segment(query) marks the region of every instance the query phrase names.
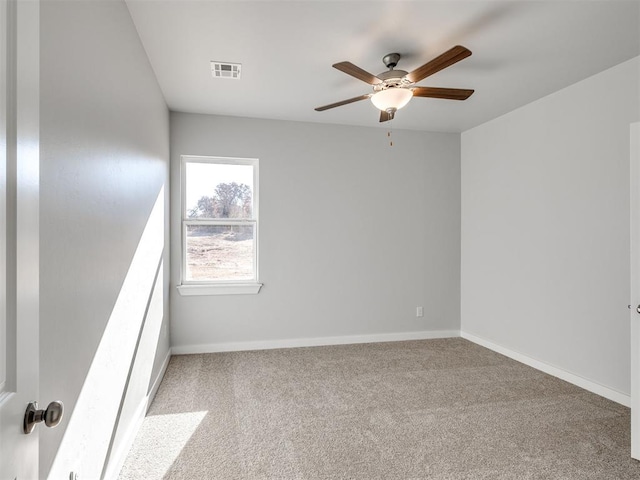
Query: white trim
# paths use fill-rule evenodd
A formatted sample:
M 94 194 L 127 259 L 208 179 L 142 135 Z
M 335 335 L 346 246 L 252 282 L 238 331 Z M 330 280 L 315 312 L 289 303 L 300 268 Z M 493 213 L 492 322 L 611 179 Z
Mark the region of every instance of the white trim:
M 207 225 L 253 225 L 253 244 L 254 248 L 253 269 L 254 278 L 251 280 L 256 283 L 259 281 L 259 158 L 226 157 L 212 156 L 180 155 L 180 176 L 181 222 L 181 283 L 185 285 L 199 283 L 187 280 L 187 246 L 186 242 L 187 226 L 200 224 Z M 202 163 L 252 166 L 253 173 L 252 210 L 252 218 L 244 220 L 234 219 L 226 221 L 222 219 L 195 220 L 187 218 L 186 205 L 186 163 Z M 220 293 L 186 293 L 185 295 L 215 295 Z M 217 282 L 209 282 L 214 285 Z
M 499 345 L 487 340 L 467 332 L 461 331 L 460 336 L 465 339 L 484 347 L 506 356 L 512 359 L 570 383 L 591 392 L 625 406 L 630 407 L 630 396 L 623 393 L 602 385 L 560 368 Z
M 170 360 L 173 353 L 172 348 L 169 349 L 160 370 L 147 396 L 147 407 L 145 410 L 145 416 L 150 406 L 155 398 L 160 385 L 166 373 Z
M 211 160 L 215 158 L 215 163 L 235 165 L 255 165 L 259 159 L 254 157 L 227 157 L 211 155 L 202 156 L 200 155 L 181 155 L 181 159 L 186 162 L 199 163 L 212 163 Z
M 444 330 L 442 331 L 423 331 L 344 336 L 324 337 L 289 339 L 241 342 L 234 342 L 211 344 L 171 346 L 174 355 L 181 354 L 192 354 L 259 350 L 319 346 L 386 342 L 460 337 L 459 330 Z
M 166 372 L 172 353 L 171 347 L 164 360 L 160 370 L 149 392 L 141 401 L 125 434 L 118 450 L 113 456 L 108 466 L 104 477 L 106 480 L 117 479 L 121 471 L 127 456 L 142 425 L 149 408 L 153 401 L 163 378 Z
M 6 159 L 7 147 L 7 115 L 8 111 L 7 96 L 7 69 L 8 57 L 7 34 L 3 34 L 3 38 L 0 38 L 0 170 L 2 174 L 0 178 L 0 405 L 3 397 L 6 392 L 8 368 L 7 355 L 8 337 L 6 316 L 7 310 L 6 294 L 7 288 L 7 201 L 7 163 Z M 9 26 L 7 15 L 8 4 L 6 0 L 0 0 L 0 30 L 6 32 Z
M 250 283 L 248 284 L 192 284 L 180 285 L 176 287 L 181 296 L 217 295 L 253 294 L 258 294 L 263 284 L 259 283 Z
M 144 420 L 148 404 L 147 402 L 148 397 L 144 397 L 138 406 L 131 422 L 125 433 L 119 449 L 115 454 L 107 467 L 104 478 L 107 480 L 115 479 L 118 477 L 139 430 Z
M 562 369 L 499 345 L 467 332 L 455 330 L 443 330 L 441 331 L 425 331 L 343 336 L 289 339 L 208 344 L 188 345 L 174 345 L 171 350 L 173 355 L 211 353 L 239 351 L 246 351 L 304 347 L 386 342 L 461 337 L 524 364 L 620 404 L 629 407 L 631 401 L 630 396 Z
M 631 295 L 629 303 L 631 307 L 629 311 L 630 327 L 630 365 L 631 379 L 630 385 L 631 391 L 631 457 L 640 460 L 640 318 L 636 311 L 636 306 L 640 304 L 640 250 L 638 246 L 640 239 L 640 221 L 638 217 L 640 206 L 640 122 L 631 124 L 630 131 L 630 243 L 630 287 Z
M 15 394 L 15 392 L 4 391 L 0 391 L 0 407 L 1 409 L 4 403 L 9 401 Z

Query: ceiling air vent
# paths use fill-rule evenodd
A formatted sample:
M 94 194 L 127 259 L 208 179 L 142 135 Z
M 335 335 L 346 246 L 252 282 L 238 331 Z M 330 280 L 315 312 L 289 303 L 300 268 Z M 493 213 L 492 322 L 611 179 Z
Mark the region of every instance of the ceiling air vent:
M 211 66 L 212 74 L 214 78 L 240 79 L 241 73 L 241 64 L 237 64 L 233 63 L 212 61 Z

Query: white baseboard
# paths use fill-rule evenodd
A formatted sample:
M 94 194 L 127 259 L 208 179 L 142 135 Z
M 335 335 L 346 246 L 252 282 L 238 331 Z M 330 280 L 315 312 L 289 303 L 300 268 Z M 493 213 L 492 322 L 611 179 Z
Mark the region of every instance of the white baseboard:
M 469 333 L 461 331 L 460 336 L 465 339 L 513 359 L 519 362 L 556 377 L 596 394 L 620 404 L 629 407 L 631 401 L 629 395 L 620 392 L 587 379 L 558 367 L 549 364 L 499 345 L 490 341 Z
M 602 385 L 560 368 L 512 350 L 472 334 L 455 330 L 445 330 L 441 331 L 425 331 L 343 336 L 306 338 L 224 343 L 172 346 L 171 351 L 172 355 L 244 351 L 320 346 L 385 342 L 460 337 L 489 349 L 548 374 L 554 376 L 586 390 L 625 406 L 629 407 L 631 400 L 629 395 L 623 393 Z M 156 383 L 160 384 L 168 358 Z M 152 387 L 153 396 L 156 392 Z M 157 384 L 153 386 L 157 391 Z
M 323 337 L 290 339 L 258 341 L 221 343 L 211 344 L 189 345 L 172 346 L 172 354 L 192 354 L 258 350 L 318 346 L 385 342 L 460 337 L 460 332 L 457 330 L 444 330 L 440 331 L 423 331 L 345 336 Z
M 145 416 L 147 412 L 157 393 L 159 387 L 164 377 L 171 357 L 173 353 L 172 348 L 169 349 L 165 358 L 158 374 L 146 398 L 146 406 L 143 417 Z
M 144 397 L 137 408 L 132 421 L 128 428 L 117 452 L 115 452 L 109 462 L 104 478 L 108 480 L 115 479 L 118 477 L 126 459 L 126 457 L 132 446 L 136 436 L 142 424 L 150 406 L 154 399 L 161 382 L 166 372 L 172 352 L 171 347 L 169 349 L 160 370 L 147 396 Z
M 144 420 L 147 407 L 146 398 L 140 402 L 133 419 L 126 432 L 119 449 L 113 455 L 107 467 L 104 478 L 108 480 L 113 480 L 117 478 L 124 464 L 127 455 Z

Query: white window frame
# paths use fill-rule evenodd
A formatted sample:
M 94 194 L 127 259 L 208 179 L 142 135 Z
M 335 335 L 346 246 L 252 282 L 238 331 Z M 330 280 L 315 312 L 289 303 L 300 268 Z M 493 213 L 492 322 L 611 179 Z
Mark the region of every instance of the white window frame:
M 251 294 L 257 294 L 262 286 L 259 280 L 259 158 L 244 158 L 209 156 L 182 155 L 180 164 L 181 190 L 181 283 L 178 287 L 179 293 L 184 296 L 201 295 Z M 254 278 L 242 281 L 220 280 L 186 280 L 187 262 L 187 228 L 191 225 L 200 225 L 223 226 L 231 225 L 254 226 Z M 197 220 L 187 217 L 186 194 L 186 163 L 226 164 L 233 165 L 249 165 L 253 167 L 253 202 L 251 219 L 217 219 Z

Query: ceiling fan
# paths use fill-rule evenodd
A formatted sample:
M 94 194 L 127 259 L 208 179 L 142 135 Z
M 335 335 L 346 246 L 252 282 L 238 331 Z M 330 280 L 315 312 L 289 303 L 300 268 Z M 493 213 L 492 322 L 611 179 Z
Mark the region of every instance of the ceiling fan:
M 380 122 L 385 122 L 393 119 L 397 110 L 403 107 L 414 97 L 424 97 L 459 100 L 464 100 L 468 98 L 475 92 L 471 89 L 446 88 L 417 86 L 416 83 L 464 59 L 473 53 L 466 48 L 458 45 L 409 73 L 403 70 L 394 70 L 402 55 L 396 53 L 391 53 L 383 57 L 383 62 L 389 70 L 375 76 L 347 61 L 334 64 L 333 67 L 343 72 L 369 84 L 373 86 L 373 92 L 331 104 L 315 108 L 316 111 L 322 111 L 370 98 L 373 104 L 381 110 Z

